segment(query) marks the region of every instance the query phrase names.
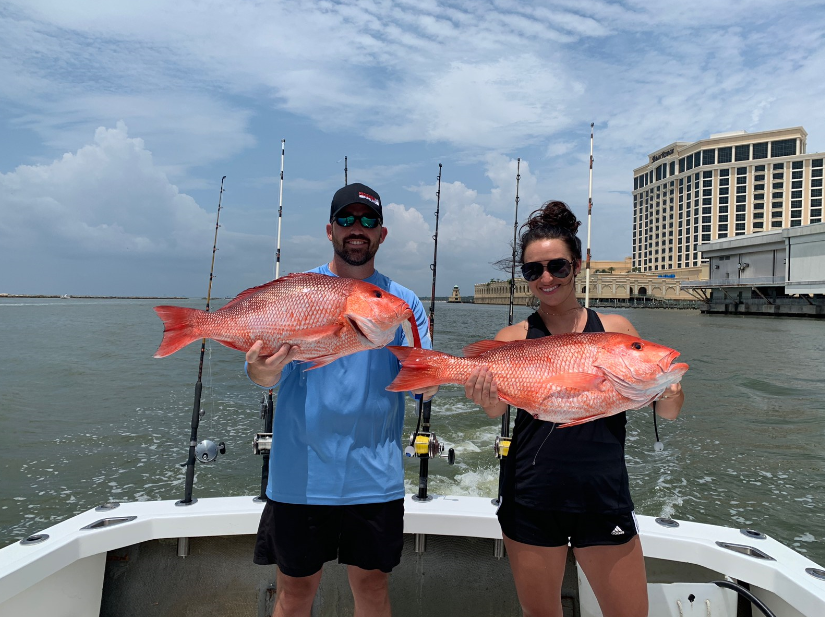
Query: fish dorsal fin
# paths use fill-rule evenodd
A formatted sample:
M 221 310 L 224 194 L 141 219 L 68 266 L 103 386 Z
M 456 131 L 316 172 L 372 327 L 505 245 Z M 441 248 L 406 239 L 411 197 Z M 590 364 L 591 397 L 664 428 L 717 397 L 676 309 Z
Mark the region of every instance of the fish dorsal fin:
M 463 348 L 464 357 L 471 358 L 479 356 L 486 352 L 494 350 L 509 343 L 508 341 L 487 340 L 483 340 L 470 344 Z
M 267 288 L 272 286 L 280 281 L 287 279 L 311 277 L 316 275 L 309 273 L 292 273 L 268 282 L 245 290 L 225 305 L 224 305 L 223 309 L 230 307 L 259 292 Z

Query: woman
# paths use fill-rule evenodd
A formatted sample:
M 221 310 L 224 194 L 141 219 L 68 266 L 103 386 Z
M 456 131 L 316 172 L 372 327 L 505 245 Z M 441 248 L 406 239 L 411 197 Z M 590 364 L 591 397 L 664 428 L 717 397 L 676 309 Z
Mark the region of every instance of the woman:
M 558 430 L 553 422 L 540 421 L 519 408 L 515 422 L 512 441 L 505 467 L 502 503 L 498 513 L 522 609 L 526 617 L 562 616 L 560 593 L 569 541 L 606 617 L 647 617 L 648 609 L 645 568 L 630 495 L 624 456 L 626 413 Z M 580 306 L 575 294 L 575 278 L 581 267 L 581 243 L 576 233 L 580 223 L 564 202 L 550 201 L 531 215 L 522 228 L 519 249 L 523 275 L 540 306 L 527 320 L 502 329 L 494 338 L 505 341 L 529 339 L 555 334 L 585 332 L 617 332 L 640 336 L 630 322 L 621 315 L 600 314 Z M 493 419 L 505 414 L 506 404 L 498 398 L 496 385 L 489 369 L 476 369 L 465 385 L 465 393 Z M 676 419 L 685 400 L 679 383 L 669 387 L 656 403 L 656 412 L 665 419 Z

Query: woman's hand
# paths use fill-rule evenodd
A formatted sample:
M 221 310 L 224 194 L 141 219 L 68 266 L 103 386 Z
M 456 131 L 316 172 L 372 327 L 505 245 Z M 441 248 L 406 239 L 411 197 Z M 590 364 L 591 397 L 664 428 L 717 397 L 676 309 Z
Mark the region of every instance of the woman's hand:
M 663 418 L 672 420 L 677 418 L 684 403 L 684 393 L 682 389 L 681 383 L 676 383 L 669 386 L 657 400 L 656 413 Z
M 487 366 L 476 367 L 471 373 L 464 385 L 465 391 L 465 396 L 483 409 L 487 415 L 494 418 L 503 415 L 506 410 L 506 403 L 499 398 L 497 387 L 493 374 Z
M 263 344 L 262 340 L 257 340 L 246 353 L 247 373 L 250 379 L 259 386 L 271 388 L 279 381 L 281 373 L 284 367 L 295 358 L 299 350 L 298 346 L 283 344 L 272 356 L 264 356 L 260 355 Z

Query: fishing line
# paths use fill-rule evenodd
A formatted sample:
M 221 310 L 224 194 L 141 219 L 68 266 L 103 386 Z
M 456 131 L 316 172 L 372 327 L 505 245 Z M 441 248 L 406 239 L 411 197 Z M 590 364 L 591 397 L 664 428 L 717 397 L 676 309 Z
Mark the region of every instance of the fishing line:
M 545 437 L 535 455 L 533 460 L 532 465 L 535 466 L 538 454 L 540 453 L 540 451 L 545 443 L 556 427 L 557 425 L 554 421 L 550 432 Z
M 654 444 L 654 451 L 662 451 L 664 448 L 663 444 L 660 440 L 658 430 L 656 407 L 657 401 L 653 401 L 652 404 L 654 429 L 656 440 Z

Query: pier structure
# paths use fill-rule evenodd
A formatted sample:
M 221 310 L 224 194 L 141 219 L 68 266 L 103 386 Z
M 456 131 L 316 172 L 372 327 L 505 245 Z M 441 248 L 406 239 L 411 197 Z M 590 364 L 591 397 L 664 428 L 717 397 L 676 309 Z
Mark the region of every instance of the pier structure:
M 682 289 L 692 294 L 703 303 L 702 311 L 707 313 L 788 316 L 805 316 L 825 318 L 825 222 L 712 241 L 701 245 L 702 254 L 708 259 L 708 278 L 682 282 Z
M 707 266 L 684 268 L 678 271 L 646 273 L 639 271 L 631 265 L 631 258 L 627 257 L 624 261 L 591 261 L 590 297 L 594 306 L 653 306 L 698 307 L 697 296 L 681 287 L 682 282 L 707 279 L 708 275 Z M 475 284 L 474 304 L 509 304 L 510 280 L 493 280 L 487 283 Z M 514 300 L 517 305 L 530 305 L 534 299 L 525 280 L 519 276 L 515 282 Z M 576 280 L 576 293 L 583 298 L 587 290 L 584 277 L 579 275 Z

